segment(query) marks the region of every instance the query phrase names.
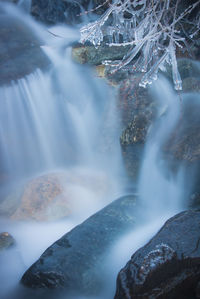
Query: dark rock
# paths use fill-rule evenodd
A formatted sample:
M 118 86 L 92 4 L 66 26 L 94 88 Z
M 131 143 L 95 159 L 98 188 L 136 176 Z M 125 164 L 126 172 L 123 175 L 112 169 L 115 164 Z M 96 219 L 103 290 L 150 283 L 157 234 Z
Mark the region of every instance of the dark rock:
M 135 222 L 135 210 L 136 200 L 135 196 L 125 196 L 115 201 L 103 209 L 92 216 L 84 222 L 76 227 L 57 241 L 44 252 L 37 262 L 36 262 L 26 271 L 21 280 L 22 284 L 30 288 L 38 289 L 39 288 L 65 289 L 68 291 L 74 291 L 87 294 L 96 293 L 101 290 L 101 284 L 103 280 L 103 266 L 102 264 L 105 254 L 116 239 L 123 233 L 132 227 Z
M 189 59 L 184 59 L 185 58 L 181 59 L 177 59 L 179 60 L 177 61 L 178 67 L 182 80 L 186 78 L 191 77 L 199 78 L 200 74 L 200 65 L 197 61 Z
M 13 237 L 7 232 L 4 232 L 0 233 L 0 251 L 7 249 L 13 246 L 14 244 L 15 246 L 15 241 Z
M 115 299 L 147 298 L 178 299 L 191 299 L 198 298 L 199 291 L 200 271 L 200 210 L 190 210 L 179 214 L 168 220 L 157 234 L 152 238 L 148 244 L 138 250 L 127 264 L 119 273 L 117 281 L 117 287 Z
M 189 77 L 185 78 L 182 82 L 182 87 L 184 92 L 200 92 L 200 79 L 198 78 L 192 77 Z
M 66 4 L 64 1 L 60 0 L 32 0 L 31 10 L 31 14 L 38 20 L 45 23 L 54 24 L 65 21 L 65 15 L 64 15 L 66 8 Z
M 200 104 L 198 100 L 198 94 L 187 94 L 182 97 L 182 114 L 174 130 L 166 144 L 164 150 L 171 153 L 168 155 L 172 156 L 178 160 L 181 161 L 195 162 L 200 160 L 200 123 L 199 114 Z
M 128 175 L 134 179 L 137 179 L 139 171 L 142 156 L 143 156 L 144 145 L 146 141 L 148 135 L 149 129 L 153 122 L 156 116 L 157 112 L 157 104 L 155 100 L 150 96 L 149 90 L 139 86 L 140 76 L 133 76 L 128 79 L 123 81 L 120 86 L 119 93 L 118 108 L 121 114 L 122 120 L 122 128 L 123 130 L 120 139 L 122 150 L 124 160 Z
M 188 201 L 186 204 L 189 206 L 199 206 L 200 202 L 199 200 L 200 194 L 200 171 L 199 173 L 200 165 L 200 126 L 199 111 L 200 107 L 199 98 L 199 93 L 195 93 L 181 94 L 181 107 L 182 111 L 181 116 L 178 121 L 173 131 L 170 136 L 166 141 L 163 146 L 163 156 L 171 172 L 174 173 L 181 168 L 183 169 L 185 174 L 184 183 L 185 190 L 188 190 Z
M 103 4 L 102 0 L 92 0 L 94 1 L 86 0 L 80 0 L 76 1 L 66 0 L 32 0 L 31 13 L 38 21 L 49 24 L 66 23 L 72 25 L 77 24 L 82 22 L 84 17 L 87 13 L 84 16 L 84 12 L 90 12 L 98 14 L 102 14 L 108 7 L 108 3 L 107 2 Z M 98 9 L 92 10 L 97 7 L 99 7 Z
M 16 3 L 20 0 L 0 0 L 0 4 L 2 2 L 3 3 L 7 3 L 5 2 L 10 3 Z
M 33 72 L 38 68 L 43 69 L 47 68 L 50 63 L 49 60 L 40 47 L 42 43 L 36 36 L 31 28 L 25 23 L 17 17 L 10 16 L 5 13 L 1 12 L 0 17 L 0 38 L 1 42 L 0 53 L 0 84 L 9 84 L 12 80 L 16 80 L 21 78 Z
M 177 64 L 178 68 L 182 81 L 187 78 L 196 78 L 196 80 L 198 80 L 200 75 L 200 66 L 199 62 L 196 61 L 188 58 L 178 58 L 177 60 Z M 172 82 L 172 70 L 171 66 L 167 65 L 166 66 L 166 72 L 164 73 Z M 184 87 L 183 85 L 183 92 L 188 91 L 186 86 L 186 90 L 184 89 L 185 85 Z

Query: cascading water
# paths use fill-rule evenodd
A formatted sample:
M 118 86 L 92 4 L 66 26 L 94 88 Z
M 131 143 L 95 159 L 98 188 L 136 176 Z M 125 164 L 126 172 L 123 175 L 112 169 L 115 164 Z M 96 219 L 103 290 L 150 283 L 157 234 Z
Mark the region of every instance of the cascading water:
M 89 167 L 103 171 L 112 176 L 114 173 L 120 175 L 120 151 L 117 139 L 119 132 L 119 127 L 113 130 L 113 125 L 118 115 L 114 111 L 114 97 L 111 90 L 107 89 L 104 83 L 96 79 L 94 74 L 88 69 L 76 65 L 70 61 L 70 52 L 68 48 L 61 51 L 61 56 L 59 51 L 68 43 L 70 34 L 71 40 L 76 40 L 78 36 L 75 30 L 66 29 L 59 34 L 62 35 L 67 35 L 66 41 L 64 36 L 60 45 L 58 41 L 56 50 L 51 50 L 54 45 L 50 38 L 42 42 L 46 45 L 44 50 L 50 58 L 52 63 L 49 71 L 44 73 L 38 69 L 33 73 L 21 79 L 16 82 L 12 82 L 10 86 L 2 86 L 0 90 L 1 102 L 1 166 L 2 170 L 9 178 L 11 175 L 14 180 L 18 180 L 33 176 L 36 174 L 61 168 L 72 167 Z M 103 146 L 106 142 L 113 142 L 114 139 L 114 143 L 110 148 L 110 156 L 109 158 L 102 152 L 106 150 Z M 48 36 L 45 32 L 43 28 L 37 28 L 41 37 L 41 32 Z M 26 27 L 32 27 L 32 21 L 27 20 Z M 15 18 L 19 19 L 20 15 L 17 11 Z M 108 114 L 111 109 L 113 114 Z M 15 13 L 11 10 L 12 15 Z M 60 28 L 56 28 L 60 32 Z M 48 42 L 51 47 L 48 47 Z
M 138 208 L 137 212 L 139 216 L 135 228 L 119 239 L 107 256 L 106 264 L 107 284 L 105 282 L 105 289 L 100 298 L 104 298 L 108 299 L 114 297 L 116 284 L 116 274 L 125 266 L 131 255 L 147 242 L 152 237 L 153 237 L 167 220 L 174 215 L 184 209 L 184 194 L 187 194 L 187 190 L 183 186 L 185 177 L 182 166 L 176 174 L 170 175 L 167 167 L 166 162 L 162 156 L 162 147 L 172 132 L 177 122 L 181 116 L 181 106 L 180 97 L 174 91 L 170 83 L 164 77 L 160 77 L 153 85 L 150 90 L 152 96 L 158 103 L 158 111 L 156 119 L 149 131 L 148 137 L 146 142 L 143 160 L 141 168 L 137 191 L 139 199 Z M 187 189 L 191 188 L 188 184 Z
M 183 207 L 181 202 L 183 202 L 182 193 L 181 177 L 182 175 L 181 171 L 174 177 L 167 174 L 167 168 L 165 163 L 161 156 L 163 143 L 168 139 L 178 120 L 181 116 L 181 105 L 180 98 L 172 89 L 172 87 L 166 79 L 163 78 L 158 80 L 152 89 L 152 96 L 157 99 L 159 108 L 158 115 L 147 142 L 141 169 L 141 173 L 138 186 L 138 192 L 141 198 L 141 203 L 146 211 L 146 217 L 155 218 L 162 214 L 174 214 L 179 211 Z
M 123 188 L 120 179 L 123 173 L 119 142 L 120 124 L 115 105 L 114 91 L 106 86 L 105 82 L 99 80 L 91 70 L 77 65 L 71 61 L 69 44 L 78 38 L 77 31 L 63 27 L 51 28 L 51 34 L 44 28 L 38 26 L 22 12 L 11 6 L 2 6 L 1 8 L 6 17 L 13 18 L 17 28 L 26 28 L 30 35 L 39 36 L 39 44 L 44 45 L 43 50 L 49 58 L 50 64 L 45 72 L 38 69 L 20 79 L 12 81 L 9 85 L 3 84 L 0 88 L 0 150 L 1 156 L 0 160 L 3 177 L 1 181 L 1 197 L 0 208 L 2 217 L 0 221 L 1 231 L 9 231 L 15 238 L 17 242 L 16 248 L 7 253 L 1 255 L 1 266 L 0 277 L 2 285 L 0 292 L 0 297 L 7 296 L 10 289 L 17 284 L 24 271 L 48 246 L 76 224 L 122 194 Z M 59 186 L 53 185 L 49 192 L 54 192 L 55 188 L 63 190 L 56 199 L 68 198 L 72 213 L 68 220 L 61 220 L 51 223 L 45 222 L 38 224 L 31 221 L 32 216 L 25 217 L 27 221 L 23 222 L 24 216 L 23 208 L 17 212 L 17 218 L 23 216 L 19 222 L 9 220 L 5 215 L 16 200 L 18 192 L 22 194 L 26 184 L 33 180 L 33 185 L 37 194 L 37 188 L 42 188 L 43 195 L 51 186 L 52 176 L 58 180 Z M 35 185 L 35 180 L 46 177 L 45 185 L 40 183 Z M 62 218 L 63 209 L 62 204 L 56 218 Z M 36 238 L 38 250 L 32 250 Z M 22 47 L 22 53 L 18 53 L 19 58 L 24 55 Z M 57 206 L 53 212 L 53 220 L 57 210 Z M 30 61 L 23 61 L 25 66 Z M 55 38 L 55 31 L 59 37 Z M 19 35 L 24 33 L 19 31 Z
M 0 203 L 1 214 L 4 207 L 10 208 L 9 203 L 9 197 L 17 197 L 17 188 L 38 177 L 53 174 L 58 178 L 64 197 L 70 197 L 69 204 L 73 207 L 74 217 L 50 223 L 35 223 L 31 221 L 11 221 L 2 217 L 0 221 L 2 231 L 8 231 L 16 238 L 17 246 L 2 256 L 1 261 L 0 280 L 4 286 L 0 291 L 0 297 L 7 296 L 9 290 L 16 285 L 24 272 L 49 245 L 81 221 L 123 193 L 125 188 L 122 184 L 122 177 L 125 177 L 120 152 L 119 140 L 120 130 L 120 118 L 115 105 L 114 92 L 98 79 L 93 72 L 85 67 L 78 66 L 70 60 L 70 43 L 78 38 L 77 31 L 63 27 L 50 28 L 51 33 L 36 24 L 21 12 L 9 6 L 3 9 L 11 17 L 16 18 L 20 25 L 20 18 L 24 20 L 23 26 L 27 26 L 34 35 L 39 35 L 43 49 L 51 62 L 45 72 L 37 69 L 20 79 L 13 81 L 9 86 L 5 85 L 0 87 L 0 170 L 4 176 L 1 182 L 1 191 L 2 199 Z M 181 191 L 181 174 L 171 180 L 165 173 L 159 153 L 164 141 L 172 130 L 179 116 L 180 109 L 179 101 L 166 81 L 161 80 L 156 83 L 153 89 L 154 97 L 163 99 L 158 117 L 147 142 L 138 188 L 138 192 L 141 202 L 141 209 L 137 212 L 142 214 L 143 223 L 139 223 L 135 230 L 121 240 L 116 244 L 105 262 L 109 267 L 109 286 L 104 288 L 102 298 L 112 298 L 114 291 L 114 282 L 118 271 L 129 258 L 131 253 L 144 243 L 161 225 L 170 215 L 174 214 L 182 208 L 179 203 L 179 199 L 182 195 Z M 111 274 L 110 268 L 114 269 Z

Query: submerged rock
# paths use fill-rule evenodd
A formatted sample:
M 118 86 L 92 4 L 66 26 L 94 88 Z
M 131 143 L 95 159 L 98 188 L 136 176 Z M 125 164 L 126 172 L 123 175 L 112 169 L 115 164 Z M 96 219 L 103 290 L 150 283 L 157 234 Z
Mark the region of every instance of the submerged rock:
M 104 279 L 103 270 L 103 262 L 106 254 L 113 243 L 125 232 L 134 226 L 136 215 L 136 196 L 124 196 L 104 208 L 70 231 L 48 248 L 42 255 L 26 272 L 21 279 L 21 283 L 27 287 L 37 289 L 41 288 L 52 289 L 62 289 L 83 294 L 97 294 L 100 290 Z
M 115 299 L 159 298 L 182 299 L 193 299 L 198 298 L 200 275 L 200 252 L 199 248 L 200 232 L 200 210 L 190 210 L 179 214 L 168 220 L 157 234 L 152 238 L 148 244 L 138 250 L 124 268 L 119 273 L 117 281 L 117 289 Z
M 0 53 L 0 85 L 10 84 L 12 80 L 17 80 L 35 71 L 37 68 L 44 69 L 50 64 L 49 60 L 40 47 L 41 46 L 41 42 L 36 36 L 30 26 L 24 22 L 18 17 L 11 16 L 4 12 L 0 10 L 0 38 L 1 42 Z
M 41 221 L 42 220 L 51 220 L 63 217 L 69 215 L 69 206 L 68 208 L 69 203 L 63 195 L 63 187 L 59 179 L 59 175 L 53 174 L 49 174 L 47 175 L 41 176 L 34 179 L 27 183 L 22 194 L 19 205 L 16 210 L 12 215 L 11 218 L 15 220 L 25 220 L 32 219 Z
M 7 232 L 4 232 L 0 233 L 0 251 L 7 249 L 15 245 L 15 241 L 13 237 Z
M 76 217 L 83 216 L 96 211 L 97 207 L 101 208 L 109 195 L 116 190 L 116 186 L 113 183 L 104 173 L 92 171 L 83 168 L 75 168 L 68 171 L 49 173 L 38 176 L 29 180 L 22 186 L 17 188 L 0 203 L 0 215 L 9 217 L 14 220 L 25 220 L 48 221 L 52 221 L 64 218 L 69 216 Z

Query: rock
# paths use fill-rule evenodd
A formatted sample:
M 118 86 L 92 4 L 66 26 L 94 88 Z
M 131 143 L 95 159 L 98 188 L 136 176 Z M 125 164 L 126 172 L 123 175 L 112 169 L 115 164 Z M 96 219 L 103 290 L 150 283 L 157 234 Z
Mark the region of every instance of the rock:
M 199 298 L 195 296 L 199 292 L 200 270 L 200 252 L 199 248 L 200 232 L 200 210 L 191 210 L 180 213 L 168 220 L 157 234 L 143 247 L 133 254 L 130 261 L 126 265 L 118 274 L 117 283 L 117 287 L 115 299 L 147 298 L 178 299 L 176 298 L 187 299 Z
M 104 277 L 103 273 L 103 260 L 110 247 L 120 236 L 134 225 L 136 217 L 136 196 L 124 196 L 104 208 L 70 231 L 48 248 L 36 262 L 26 271 L 21 280 L 22 284 L 30 288 L 36 289 L 40 288 L 53 289 L 64 289 L 69 292 L 72 291 L 81 293 L 81 295 L 86 294 L 97 294 L 101 289 Z
M 189 77 L 185 78 L 182 82 L 182 87 L 184 92 L 200 92 L 200 79 L 198 78 L 192 77 Z
M 119 99 L 118 108 L 121 114 L 122 120 L 122 128 L 123 130 L 120 138 L 120 142 L 122 149 L 123 156 L 128 175 L 135 181 L 137 179 L 139 171 L 142 156 L 143 156 L 144 145 L 146 141 L 148 135 L 149 129 L 153 122 L 156 116 L 157 112 L 157 104 L 155 100 L 150 96 L 149 90 L 139 86 L 140 76 L 133 76 L 128 79 L 123 81 L 120 86 L 119 95 Z
M 107 2 L 103 4 L 101 0 L 95 0 L 91 1 L 87 0 L 80 0 L 76 1 L 66 0 L 32 0 L 31 10 L 31 14 L 39 21 L 44 23 L 51 24 L 64 23 L 72 25 L 80 23 L 84 20 L 84 16 L 86 16 L 85 12 L 91 11 L 92 13 L 101 14 L 109 7 Z M 100 6 L 102 6 L 97 9 L 93 10 L 93 8 Z
M 0 4 L 2 2 L 3 3 L 7 3 L 5 2 L 12 3 L 18 3 L 19 0 L 0 0 Z
M 15 246 L 15 241 L 13 237 L 7 232 L 4 232 L 0 233 L 0 251 L 7 249 L 13 246 L 14 244 Z
M 45 220 L 54 220 L 69 215 L 69 203 L 63 194 L 63 187 L 59 175 L 53 174 L 50 174 L 38 177 L 28 182 L 25 187 L 22 195 L 20 200 L 20 204 L 16 210 L 12 215 L 11 218 L 15 220 L 24 220 L 33 219 L 38 221 Z
M 187 204 L 188 206 L 192 206 L 194 207 L 199 205 L 200 187 L 200 171 L 199 173 L 200 165 L 200 125 L 199 112 L 200 106 L 198 93 L 190 93 L 181 95 L 181 104 L 182 114 L 169 138 L 166 141 L 163 146 L 163 157 L 166 162 L 171 173 L 173 174 L 181 168 L 184 170 L 184 184 L 185 192 L 189 192 Z
M 181 117 L 169 139 L 165 145 L 164 151 L 170 152 L 169 155 L 175 158 L 180 161 L 184 161 L 193 162 L 200 160 L 200 149 L 199 144 L 200 140 L 200 136 L 199 132 L 200 128 L 200 123 L 198 109 L 200 109 L 200 104 L 198 100 L 198 94 L 186 94 L 182 99 L 182 113 Z
M 50 64 L 49 60 L 40 47 L 42 43 L 36 36 L 31 28 L 22 20 L 17 17 L 11 16 L 6 13 L 0 11 L 0 38 L 1 42 L 0 53 L 0 85 L 10 84 L 12 80 L 17 80 L 33 72 L 38 68 L 42 69 L 46 69 Z
M 199 78 L 200 74 L 200 63 L 194 60 L 183 58 L 182 59 L 178 59 L 178 62 L 177 60 L 178 67 L 182 80 L 186 78 L 194 77 L 195 78 Z
M 130 46 L 115 47 L 113 46 L 110 47 L 104 44 L 101 45 L 96 48 L 92 45 L 88 45 L 76 44 L 72 49 L 72 56 L 73 60 L 81 64 L 85 64 L 96 65 L 102 64 L 103 61 L 108 60 L 119 60 L 123 58 L 123 57 L 127 52 L 130 47 Z
M 64 1 L 60 0 L 50 0 L 52 1 L 46 0 L 32 0 L 31 9 L 31 14 L 38 20 L 46 23 L 53 24 L 60 23 L 65 21 L 65 16 L 66 4 Z
M 77 217 L 87 215 L 95 211 L 105 205 L 105 200 L 107 203 L 107 197 L 115 191 L 116 186 L 106 175 L 100 172 L 91 171 L 87 169 L 75 168 L 67 172 L 67 171 L 44 174 L 31 179 L 21 186 L 18 186 L 12 193 L 5 197 L 4 201 L 0 203 L 0 215 L 8 217 L 14 220 L 25 220 L 48 221 L 53 221 L 70 216 Z
M 177 60 L 177 64 L 178 68 L 182 81 L 187 78 L 194 78 L 197 80 L 199 80 L 200 72 L 200 63 L 197 61 L 187 58 L 178 58 Z M 167 65 L 166 66 L 166 72 L 164 73 L 172 82 L 172 70 L 171 66 Z M 184 87 L 186 86 L 183 86 L 183 92 L 188 91 L 187 88 L 185 91 Z

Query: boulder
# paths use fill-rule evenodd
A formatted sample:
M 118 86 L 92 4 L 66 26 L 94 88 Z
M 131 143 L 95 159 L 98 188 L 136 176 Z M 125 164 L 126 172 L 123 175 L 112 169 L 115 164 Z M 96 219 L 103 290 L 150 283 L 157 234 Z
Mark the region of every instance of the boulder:
M 15 246 L 15 241 L 13 237 L 7 232 L 4 232 L 0 233 L 0 251 L 7 249 L 13 246 L 14 244 Z
M 116 188 L 115 184 L 104 173 L 92 171 L 82 168 L 71 168 L 70 171 L 57 172 L 47 173 L 30 179 L 22 185 L 15 188 L 15 190 L 6 196 L 2 202 L 0 202 L 0 215 L 15 220 L 54 221 L 66 217 L 82 217 L 91 213 L 104 206 L 107 201 L 107 197 L 115 192 Z
M 136 219 L 136 197 L 131 195 L 122 197 L 116 200 L 89 218 L 66 234 L 47 249 L 35 263 L 26 271 L 20 282 L 26 287 L 34 289 L 61 290 L 63 289 L 68 292 L 80 292 L 81 295 L 86 294 L 97 294 L 101 291 L 101 287 L 104 279 L 103 261 L 108 250 L 119 237 L 133 227 Z
M 180 213 L 168 220 L 157 234 L 143 247 L 133 254 L 130 261 L 126 265 L 118 274 L 117 283 L 117 287 L 115 299 L 147 298 L 178 299 L 192 299 L 199 298 L 200 266 L 200 252 L 199 248 L 200 232 L 200 210 L 191 210 Z
M 17 80 L 33 72 L 38 68 L 45 70 L 49 65 L 50 61 L 44 53 L 40 46 L 42 45 L 42 41 L 38 39 L 32 29 L 23 20 L 18 17 L 11 16 L 4 12 L 0 10 L 0 38 L 1 42 L 0 53 L 0 85 L 4 85 L 9 84 L 13 81 Z
M 8 217 L 14 220 L 31 220 L 42 221 L 55 220 L 70 215 L 69 201 L 69 197 L 64 194 L 64 187 L 62 183 L 62 173 L 50 173 L 48 174 L 42 175 L 31 179 L 23 185 L 16 187 L 14 191 L 7 195 L 4 199 L 0 204 L 0 215 Z
M 39 221 L 43 220 L 54 220 L 69 215 L 69 203 L 63 194 L 63 187 L 59 175 L 53 174 L 49 174 L 47 175 L 43 175 L 31 180 L 27 183 L 21 196 L 19 205 L 15 211 L 11 216 L 12 219 L 17 220 L 26 220 L 30 219 Z

